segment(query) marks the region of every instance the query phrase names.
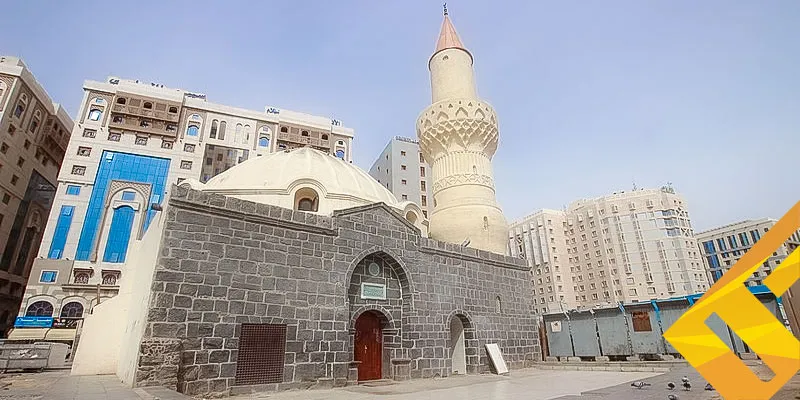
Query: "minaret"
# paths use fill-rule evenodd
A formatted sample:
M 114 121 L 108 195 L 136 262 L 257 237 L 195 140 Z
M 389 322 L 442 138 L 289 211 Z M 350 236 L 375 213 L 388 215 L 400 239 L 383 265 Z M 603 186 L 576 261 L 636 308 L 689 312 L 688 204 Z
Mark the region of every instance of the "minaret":
M 508 227 L 507 222 L 496 200 L 491 160 L 497 148 L 499 135 L 495 113 L 491 106 L 478 98 L 475 86 L 472 55 L 462 44 L 450 20 L 445 6 L 443 23 L 435 51 L 428 62 L 431 76 L 432 104 L 422 112 L 417 122 L 417 132 L 422 153 L 432 170 L 434 209 L 430 217 L 429 236 L 436 239 L 502 254 L 506 254 L 508 246 Z

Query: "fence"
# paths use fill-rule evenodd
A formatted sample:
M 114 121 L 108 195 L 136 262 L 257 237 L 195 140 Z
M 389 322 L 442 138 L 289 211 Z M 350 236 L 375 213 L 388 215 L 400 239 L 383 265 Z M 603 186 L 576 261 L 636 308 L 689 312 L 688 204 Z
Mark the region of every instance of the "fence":
M 607 356 L 613 358 L 636 356 L 661 355 L 677 355 L 678 351 L 663 338 L 663 334 L 684 312 L 688 310 L 702 294 L 679 298 L 627 304 L 606 308 L 543 315 L 544 329 L 540 330 L 546 334 L 547 355 L 557 357 L 590 357 Z M 729 346 L 737 355 L 752 354 L 750 348 L 714 313 L 706 322 L 713 332 Z M 779 320 L 784 321 L 779 306 L 779 300 L 769 291 L 760 287 L 755 287 L 750 290 Z

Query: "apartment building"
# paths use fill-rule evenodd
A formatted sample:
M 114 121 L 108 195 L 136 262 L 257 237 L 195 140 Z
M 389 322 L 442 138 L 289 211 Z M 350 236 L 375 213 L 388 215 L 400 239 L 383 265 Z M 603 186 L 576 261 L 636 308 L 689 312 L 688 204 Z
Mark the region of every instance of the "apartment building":
M 83 99 L 54 195 L 53 204 L 19 314 L 23 316 L 78 318 L 104 299 L 117 295 L 121 280 L 125 278 L 124 266 L 130 242 L 142 238 L 171 185 L 190 178 L 205 181 L 239 163 L 266 154 L 304 146 L 310 146 L 351 162 L 353 131 L 336 120 L 270 107 L 262 111 L 247 110 L 208 102 L 205 95 L 155 84 L 111 77 L 105 82 L 85 81 Z M 34 331 L 22 329 L 19 334 Z
M 768 218 L 763 218 L 756 220 L 745 220 L 704 231 L 696 235 L 697 239 L 704 257 L 704 261 L 710 274 L 710 278 L 714 283 L 737 262 L 778 220 Z M 780 248 L 779 247 L 745 283 L 749 286 L 763 285 L 763 279 L 767 276 L 795 249 L 800 246 L 800 231 L 796 231 Z
M 33 261 L 36 256 L 51 206 L 57 182 L 58 171 L 63 161 L 73 122 L 64 109 L 53 101 L 21 59 L 4 55 L 0 60 L 0 252 L 0 334 L 0 338 L 12 325 L 20 305 Z
M 419 144 L 417 140 L 400 136 L 391 139 L 369 170 L 370 175 L 384 185 L 400 200 L 408 200 L 420 205 L 426 219 L 433 211 L 433 199 L 430 174 L 430 168 L 425 161 L 419 148 Z
M 645 189 L 617 193 L 607 196 L 573 202 L 564 210 L 540 210 L 510 225 L 509 254 L 529 261 L 534 286 L 534 300 L 536 311 L 541 314 L 584 308 L 673 297 L 701 292 L 710 287 L 693 231 L 686 203 L 670 186 L 657 189 Z

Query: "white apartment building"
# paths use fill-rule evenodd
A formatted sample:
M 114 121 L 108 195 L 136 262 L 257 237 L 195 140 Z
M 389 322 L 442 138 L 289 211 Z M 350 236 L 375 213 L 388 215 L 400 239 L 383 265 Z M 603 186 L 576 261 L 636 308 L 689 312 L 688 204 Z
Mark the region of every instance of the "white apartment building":
M 709 283 L 697 245 L 685 202 L 670 186 L 659 189 L 645 189 L 617 193 L 607 196 L 573 202 L 564 211 L 540 210 L 510 225 L 509 250 L 511 255 L 527 259 L 532 268 L 535 309 L 540 314 L 622 303 L 646 301 L 693 294 L 708 289 Z
M 696 235 L 701 250 L 712 282 L 716 282 L 726 272 L 760 239 L 762 235 L 774 226 L 777 220 L 769 218 L 763 218 L 756 220 L 745 220 L 704 231 Z M 795 248 L 800 247 L 800 231 L 796 231 L 780 248 L 779 247 L 745 283 L 749 286 L 763 285 L 763 279 L 769 275 Z
M 73 121 L 61 106 L 54 103 L 20 58 L 3 55 L 0 59 L 0 338 L 4 335 L 13 322 L 19 308 L 31 267 L 36 256 L 51 206 L 57 182 L 57 177 L 73 127 Z
M 129 244 L 143 236 L 171 185 L 191 178 L 204 181 L 241 162 L 269 153 L 305 146 L 310 146 L 351 162 L 353 130 L 345 127 L 338 120 L 268 107 L 263 111 L 246 110 L 208 102 L 205 95 L 148 83 L 111 77 L 105 82 L 87 81 L 84 85 L 84 96 L 60 174 L 53 204 L 36 261 L 24 295 L 20 316 L 62 317 L 77 318 L 104 299 L 117 294 L 120 282 L 125 276 L 124 266 Z
M 433 210 L 433 201 L 430 168 L 425 161 L 419 148 L 419 144 L 417 140 L 396 135 L 387 145 L 369 170 L 369 174 L 393 193 L 400 201 L 407 200 L 420 205 L 426 219 Z

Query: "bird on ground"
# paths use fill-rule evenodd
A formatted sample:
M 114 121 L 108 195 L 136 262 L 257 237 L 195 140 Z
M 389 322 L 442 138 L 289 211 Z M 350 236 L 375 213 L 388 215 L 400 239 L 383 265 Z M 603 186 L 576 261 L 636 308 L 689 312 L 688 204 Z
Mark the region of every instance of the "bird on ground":
M 651 386 L 651 384 L 641 381 L 636 381 L 631 384 L 632 387 L 637 387 L 635 388 L 641 389 L 647 386 Z
M 681 379 L 682 382 L 685 383 L 689 382 L 689 380 L 688 376 L 683 376 Z
M 668 390 L 674 390 L 676 386 L 673 382 L 668 382 L 667 385 Z
M 673 394 L 669 394 L 667 398 L 669 400 L 679 400 L 678 396 L 677 396 Z
M 684 382 L 683 385 L 685 391 L 690 391 L 691 389 L 691 383 L 687 381 L 688 382 Z
M 709 383 L 707 383 L 705 387 L 705 390 L 708 391 L 713 391 L 715 390 L 711 384 Z

